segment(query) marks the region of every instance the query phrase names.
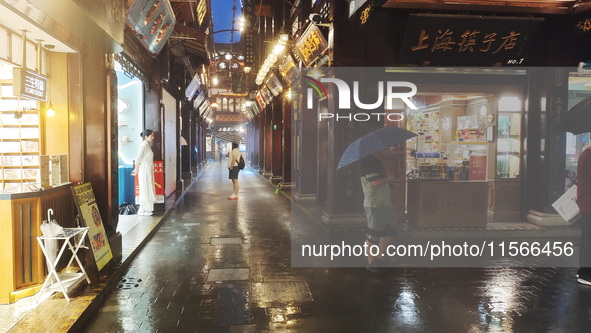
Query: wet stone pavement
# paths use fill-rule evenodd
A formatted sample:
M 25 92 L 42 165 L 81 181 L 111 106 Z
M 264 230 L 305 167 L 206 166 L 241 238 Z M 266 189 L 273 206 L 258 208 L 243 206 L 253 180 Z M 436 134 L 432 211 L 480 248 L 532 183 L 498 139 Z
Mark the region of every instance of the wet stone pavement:
M 210 163 L 169 217 L 133 261 L 120 283 L 88 326 L 85 332 L 520 332 L 591 332 L 591 288 L 576 284 L 575 268 L 516 268 L 500 263 L 497 267 L 481 268 L 388 268 L 385 273 L 371 273 L 362 268 L 291 268 L 291 233 L 312 234 L 323 231 L 304 217 L 291 213 L 290 201 L 281 195 L 275 195 L 272 186 L 248 168 L 240 173 L 240 200 L 227 200 L 231 187 L 224 164 Z

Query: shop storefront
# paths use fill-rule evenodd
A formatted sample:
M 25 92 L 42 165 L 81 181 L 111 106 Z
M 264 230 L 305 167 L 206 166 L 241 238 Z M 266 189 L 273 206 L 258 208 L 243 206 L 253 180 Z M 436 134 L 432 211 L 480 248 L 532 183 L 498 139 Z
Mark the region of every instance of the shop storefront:
M 100 213 L 107 228 L 112 231 L 116 224 L 111 218 L 110 193 L 117 183 L 111 181 L 110 164 L 107 157 L 111 141 L 107 140 L 108 127 L 104 124 L 109 119 L 106 87 L 105 54 L 119 52 L 122 33 L 122 17 L 106 16 L 104 12 L 92 10 L 83 11 L 84 1 L 64 1 L 59 10 L 48 2 L 2 2 L 0 9 L 4 22 L 0 28 L 0 122 L 0 230 L 2 236 L 0 255 L 0 304 L 11 303 L 38 291 L 46 273 L 45 261 L 36 239 L 41 234 L 40 225 L 47 217 L 49 207 L 53 210 L 53 217 L 63 227 L 76 227 L 75 207 L 71 189 L 71 183 L 92 182 Z M 120 9 L 114 2 L 113 10 Z M 68 21 L 67 17 L 79 19 Z
M 484 227 L 488 221 L 520 221 L 522 217 L 521 206 L 522 188 L 522 148 L 523 144 L 522 127 L 527 86 L 527 70 L 502 70 L 498 69 L 497 74 L 490 75 L 491 71 L 470 71 L 451 74 L 438 73 L 438 79 L 431 78 L 425 81 L 442 81 L 450 84 L 430 85 L 418 84 L 419 92 L 413 99 L 419 109 L 406 111 L 406 128 L 419 135 L 406 143 L 405 171 L 408 179 L 407 208 L 409 220 L 414 224 L 422 227 L 449 226 L 461 226 Z M 461 83 L 471 81 L 475 84 L 469 85 Z M 419 91 L 432 91 L 426 95 Z
M 117 118 L 119 145 L 118 149 L 119 173 L 119 194 L 118 198 L 120 206 L 126 203 L 135 203 L 135 194 L 134 177 L 130 175 L 134 167 L 134 161 L 142 140 L 140 134 L 144 127 L 143 123 L 144 107 L 144 83 L 138 76 L 133 73 L 138 71 L 123 67 L 121 62 L 115 61 L 115 70 L 117 78 L 118 108 L 118 120 Z
M 74 51 L 62 44 L 57 45 L 30 40 L 25 32 L 16 32 L 0 25 L 0 44 L 8 46 L 0 51 L 0 218 L 3 222 L 0 228 L 2 235 L 13 237 L 3 238 L 0 259 L 6 275 L 0 276 L 0 303 L 10 303 L 35 291 L 30 288 L 40 283 L 44 277 L 43 255 L 35 239 L 40 233 L 39 226 L 46 210 L 51 207 L 59 219 L 73 219 L 73 206 L 69 184 L 69 134 L 67 104 L 68 97 L 64 74 L 56 70 L 67 63 L 67 53 Z M 36 31 L 30 34 L 40 38 L 43 32 Z

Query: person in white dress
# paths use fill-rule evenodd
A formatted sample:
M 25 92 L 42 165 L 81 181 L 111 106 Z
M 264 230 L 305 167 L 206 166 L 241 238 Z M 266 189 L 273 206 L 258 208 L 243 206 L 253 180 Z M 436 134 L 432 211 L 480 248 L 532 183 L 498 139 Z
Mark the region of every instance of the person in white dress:
M 139 193 L 139 206 L 138 215 L 149 216 L 153 214 L 153 210 L 156 199 L 155 190 L 153 152 L 150 146 L 154 138 L 154 131 L 147 129 L 141 133 L 143 139 L 135 161 L 135 169 L 130 173 L 134 176 L 138 175 Z

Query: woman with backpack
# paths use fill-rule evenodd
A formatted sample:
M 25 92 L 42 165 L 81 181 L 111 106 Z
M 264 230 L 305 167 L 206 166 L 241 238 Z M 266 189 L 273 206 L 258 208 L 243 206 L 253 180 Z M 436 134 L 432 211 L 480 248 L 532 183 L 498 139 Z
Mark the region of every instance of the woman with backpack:
M 238 200 L 238 193 L 239 189 L 238 176 L 240 170 L 239 163 L 241 163 L 241 155 L 238 148 L 238 143 L 232 143 L 232 149 L 229 155 L 228 161 L 229 177 L 232 181 L 233 185 L 233 190 L 232 194 L 227 198 L 230 200 Z

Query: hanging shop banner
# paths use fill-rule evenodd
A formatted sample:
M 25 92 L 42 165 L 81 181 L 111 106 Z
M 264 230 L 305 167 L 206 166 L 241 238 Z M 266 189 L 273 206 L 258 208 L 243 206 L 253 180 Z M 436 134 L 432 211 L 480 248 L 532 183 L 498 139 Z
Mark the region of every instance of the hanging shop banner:
M 258 104 L 259 103 L 250 102 L 249 103 L 246 109 L 248 109 L 247 110 L 251 116 L 252 117 L 256 116 L 260 111 Z
M 164 161 L 154 161 L 154 182 L 156 199 L 156 203 L 165 203 L 164 196 Z M 135 204 L 140 204 L 139 199 L 139 187 L 138 174 L 134 178 L 135 198 Z
M 205 99 L 205 95 L 203 90 L 200 90 L 197 96 L 193 102 L 193 108 L 197 110 L 198 110 L 200 105 L 202 104 Z
M 80 185 L 74 186 L 72 188 L 73 195 L 78 213 L 83 224 L 89 228 L 88 235 L 98 270 L 100 271 L 113 257 L 101 217 L 92 188 L 91 183 L 85 183 Z
M 267 104 L 271 103 L 273 99 L 273 95 L 267 85 L 263 85 L 261 89 L 261 92 L 264 99 L 266 103 Z
M 293 58 L 291 55 L 287 55 L 284 60 L 279 66 L 279 71 L 285 82 L 290 85 L 299 78 L 299 71 Z
M 201 117 L 205 117 L 205 113 L 209 107 L 210 106 L 209 101 L 205 100 L 200 104 L 198 108 L 198 112 Z
M 186 89 L 185 92 L 185 97 L 190 101 L 198 91 L 201 85 L 200 74 L 196 73 L 189 84 L 188 84 Z
M 260 109 L 261 110 L 263 110 L 265 108 L 266 104 L 266 102 L 261 92 L 259 91 L 258 91 L 255 96 L 255 98 Z
M 313 63 L 315 59 L 319 57 L 328 47 L 328 43 L 319 28 L 315 24 L 310 24 L 306 30 L 296 43 L 295 46 L 298 55 L 302 60 L 305 66 L 308 66 Z
M 277 96 L 283 91 L 283 87 L 280 80 L 279 79 L 273 72 L 269 77 L 266 84 L 273 96 Z
M 14 95 L 19 97 L 41 101 L 47 101 L 47 78 L 43 76 L 24 68 L 15 68 L 13 70 L 13 87 Z
M 161 51 L 168 38 L 174 29 L 176 20 L 169 0 L 134 0 L 128 10 L 127 23 L 136 34 L 137 37 L 146 49 L 155 55 Z
M 208 106 L 202 116 L 204 118 L 209 118 L 213 113 L 212 108 Z
M 197 19 L 197 21 L 200 26 L 203 24 L 205 16 L 206 16 L 207 12 L 207 0 L 198 0 L 198 3 L 196 7 Z
M 531 51 L 533 39 L 543 19 L 539 18 L 482 16 L 466 15 L 428 14 L 417 14 L 409 16 L 400 53 L 400 61 L 404 63 L 438 65 L 483 66 L 496 65 L 527 65 Z

